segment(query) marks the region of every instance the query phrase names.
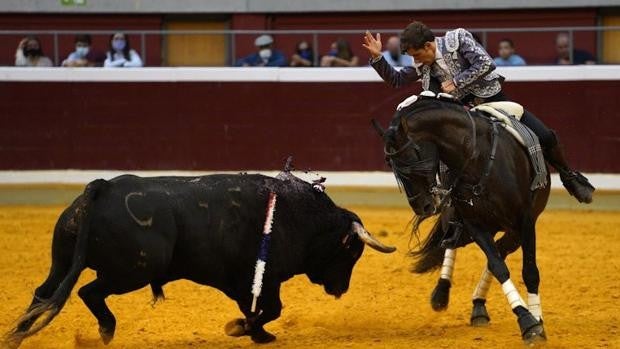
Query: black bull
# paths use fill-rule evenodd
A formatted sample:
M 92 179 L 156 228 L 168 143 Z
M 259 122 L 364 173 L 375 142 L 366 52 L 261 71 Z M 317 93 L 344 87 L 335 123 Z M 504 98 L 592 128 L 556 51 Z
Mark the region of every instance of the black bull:
M 37 288 L 31 305 L 7 337 L 7 344 L 16 347 L 25 338 L 45 327 L 63 307 L 83 269 L 87 267 L 96 270 L 97 278 L 80 289 L 78 294 L 97 319 L 102 340 L 107 344 L 114 335 L 116 320 L 104 301 L 110 294 L 122 294 L 150 285 L 156 298 L 163 297 L 162 285 L 177 279 L 187 279 L 217 288 L 236 301 L 245 318 L 231 321 L 226 327 L 227 335 L 250 335 L 255 342 L 267 342 L 276 338 L 263 329 L 263 325 L 279 317 L 281 310 L 279 292 L 281 283 L 297 274 L 306 274 L 313 283 L 323 285 L 326 292 L 337 297 L 347 292 L 353 267 L 363 251 L 365 243 L 382 252 L 392 252 L 394 248 L 385 246 L 376 240 L 364 229 L 358 216 L 347 210 L 337 207 L 328 196 L 288 173 L 283 173 L 276 178 L 259 175 L 218 175 L 198 177 L 169 177 L 143 178 L 125 175 L 108 181 L 98 180 L 90 183 L 82 194 L 61 215 L 55 227 L 52 246 L 52 266 L 46 281 Z M 251 312 L 254 269 L 261 240 L 267 202 L 270 190 L 278 195 L 267 266 L 256 313 Z

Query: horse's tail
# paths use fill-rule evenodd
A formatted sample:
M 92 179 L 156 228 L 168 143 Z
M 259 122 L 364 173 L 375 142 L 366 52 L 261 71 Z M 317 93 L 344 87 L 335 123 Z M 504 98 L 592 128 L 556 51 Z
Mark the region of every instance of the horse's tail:
M 436 221 L 428 236 L 420 244 L 419 249 L 410 251 L 409 253 L 415 260 L 411 271 L 419 274 L 431 272 L 437 269 L 442 265 L 445 249 L 440 246 L 444 236 L 444 233 L 441 222 L 441 214 Z M 427 218 L 417 218 L 413 228 L 416 235 L 419 231 L 419 225 Z
M 83 194 L 84 206 L 80 221 L 78 222 L 77 237 L 69 270 L 51 296 L 46 299 L 39 299 L 18 319 L 17 324 L 5 337 L 6 343 L 13 347 L 18 347 L 21 341 L 25 338 L 33 335 L 48 325 L 61 310 L 65 304 L 82 271 L 86 266 L 86 256 L 88 239 L 93 207 L 93 203 L 99 191 L 107 183 L 103 178 L 92 182 L 87 185 Z M 40 321 L 36 321 L 42 316 L 44 316 Z

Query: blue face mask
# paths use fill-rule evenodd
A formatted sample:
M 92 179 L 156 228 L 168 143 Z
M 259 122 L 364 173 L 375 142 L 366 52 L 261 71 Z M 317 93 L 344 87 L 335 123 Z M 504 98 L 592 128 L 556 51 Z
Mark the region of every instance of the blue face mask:
M 117 51 L 121 51 L 125 49 L 126 43 L 126 41 L 122 39 L 116 39 L 112 41 L 112 45 L 113 49 Z
M 299 53 L 299 55 L 303 58 L 307 60 L 311 60 L 313 55 L 311 50 L 309 49 L 304 49 L 306 50 L 301 50 Z

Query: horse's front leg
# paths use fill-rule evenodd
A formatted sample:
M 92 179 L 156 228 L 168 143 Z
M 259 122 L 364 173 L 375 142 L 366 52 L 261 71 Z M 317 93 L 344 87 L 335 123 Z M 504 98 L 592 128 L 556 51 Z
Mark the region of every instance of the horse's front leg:
M 444 257 L 440 273 L 440 277 L 431 295 L 431 305 L 433 310 L 438 311 L 442 311 L 447 309 L 449 302 L 449 296 L 451 284 L 451 279 L 453 274 L 456 255 L 456 249 L 451 249 L 449 248 L 445 250 Z
M 486 300 L 493 276 L 487 267 L 485 266 L 481 276 L 480 280 L 475 289 L 472 298 L 473 307 L 470 319 L 470 324 L 475 327 L 487 326 L 491 320 L 486 308 Z M 504 234 L 496 243 L 496 245 L 501 257 L 505 260 L 506 256 L 514 252 L 520 246 L 519 235 L 518 233 L 510 232 Z
M 518 323 L 521 330 L 522 338 L 529 343 L 534 339 L 542 336 L 544 331 L 541 325 L 537 320 L 530 312 L 510 278 L 510 273 L 493 239 L 491 232 L 479 228 L 470 224 L 466 224 L 474 240 L 486 255 L 488 262 L 488 269 L 502 285 L 502 289 L 511 307 L 513 312 L 518 318 Z

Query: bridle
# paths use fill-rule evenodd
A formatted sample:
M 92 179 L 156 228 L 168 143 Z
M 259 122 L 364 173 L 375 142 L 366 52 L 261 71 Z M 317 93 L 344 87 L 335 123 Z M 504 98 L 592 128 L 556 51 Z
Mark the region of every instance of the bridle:
M 402 183 L 402 178 L 410 179 L 411 175 L 424 176 L 434 175 L 436 168 L 436 157 L 421 158 L 421 147 L 414 142 L 408 134 L 407 136 L 407 142 L 395 151 L 388 151 L 387 146 L 384 147 L 384 153 L 392 169 L 401 192 L 404 189 L 408 202 L 413 203 L 423 192 L 413 195 L 409 191 Z M 447 189 L 439 187 L 435 184 L 430 189 L 430 193 L 440 197 L 437 207 L 441 207 L 450 196 L 453 191 L 460 183 L 465 171 L 470 164 L 477 156 L 477 129 L 476 124 L 469 110 L 466 110 L 471 127 L 471 138 L 472 142 L 471 153 L 459 170 L 451 184 Z M 492 138 L 492 147 L 489 160 L 480 180 L 477 185 L 471 185 L 471 191 L 475 196 L 479 196 L 484 190 L 484 184 L 491 171 L 497 148 L 497 126 L 493 121 Z M 406 150 L 412 146 L 416 152 L 418 160 L 410 161 L 400 160 L 397 156 Z
M 400 192 L 404 191 L 408 201 L 411 203 L 415 201 L 423 192 L 413 195 L 409 191 L 407 187 L 403 185 L 402 178 L 411 179 L 411 176 L 415 175 L 420 176 L 428 176 L 434 174 L 436 169 L 436 159 L 432 157 L 423 158 L 421 155 L 421 147 L 417 144 L 407 135 L 407 142 L 395 151 L 389 151 L 385 145 L 384 148 L 384 153 L 388 162 L 394 173 Z M 397 156 L 412 147 L 415 150 L 418 160 L 411 161 L 407 162 L 400 160 Z

